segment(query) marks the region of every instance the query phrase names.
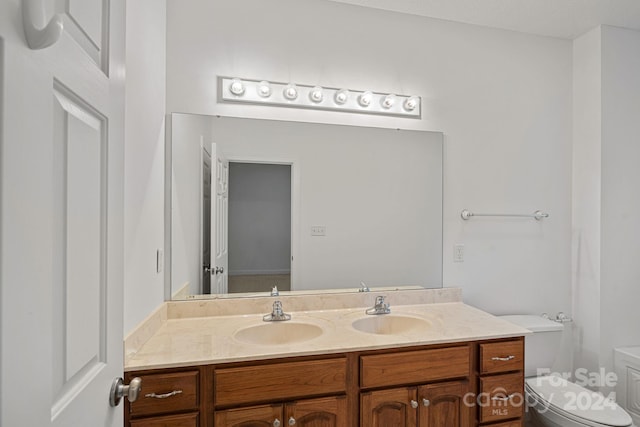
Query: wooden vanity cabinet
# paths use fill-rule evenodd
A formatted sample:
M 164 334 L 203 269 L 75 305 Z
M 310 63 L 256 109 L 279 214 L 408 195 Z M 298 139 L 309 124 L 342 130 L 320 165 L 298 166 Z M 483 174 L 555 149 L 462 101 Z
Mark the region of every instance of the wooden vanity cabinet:
M 387 426 L 418 427 L 468 427 L 472 425 L 472 408 L 465 404 L 465 398 L 471 390 L 469 379 L 473 371 L 473 348 L 470 344 L 410 351 L 398 351 L 382 354 L 363 355 L 360 359 L 360 385 L 362 390 L 360 394 L 360 427 L 383 427 Z M 384 387 L 384 389 L 367 391 L 366 389 Z M 400 385 L 404 387 L 389 387 Z
M 136 375 L 143 379 L 140 399 L 132 404 L 125 402 L 125 427 L 355 427 L 521 427 L 524 407 L 524 337 L 486 341 L 376 350 L 331 355 L 276 359 L 172 369 L 162 369 L 126 373 L 127 384 Z
M 227 427 L 256 427 L 260 426 L 273 427 L 292 425 L 299 427 L 348 427 L 347 416 L 347 405 L 346 396 L 336 396 L 323 398 L 302 400 L 279 405 L 266 405 L 217 411 L 215 413 L 215 425 Z
M 125 399 L 125 425 L 133 427 L 201 427 L 201 411 L 202 367 L 191 367 L 186 369 L 173 369 L 133 372 L 125 374 L 125 382 L 129 383 L 136 375 L 142 379 L 142 386 L 139 398 L 132 404 Z
M 254 364 L 224 366 L 212 369 L 214 388 L 213 398 L 214 408 L 214 425 L 228 427 L 278 426 L 315 427 L 349 427 L 347 390 L 348 376 L 348 359 L 344 354 L 336 357 L 320 358 L 287 359 Z
M 526 403 L 524 391 L 524 337 L 512 339 L 498 340 L 479 343 L 478 384 L 478 411 L 477 416 L 479 424 L 484 427 L 521 427 Z

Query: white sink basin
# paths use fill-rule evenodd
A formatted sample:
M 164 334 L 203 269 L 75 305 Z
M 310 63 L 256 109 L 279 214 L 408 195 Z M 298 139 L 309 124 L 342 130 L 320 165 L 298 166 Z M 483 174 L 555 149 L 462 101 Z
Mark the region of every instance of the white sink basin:
M 307 341 L 319 337 L 323 332 L 322 328 L 312 324 L 288 321 L 274 321 L 244 328 L 239 330 L 234 334 L 234 338 L 239 341 L 250 344 L 267 345 L 285 345 Z
M 351 324 L 353 328 L 361 332 L 376 334 L 382 334 L 386 335 L 401 334 L 409 332 L 415 332 L 426 329 L 430 326 L 430 322 L 424 319 L 410 316 L 387 314 L 385 315 L 371 315 L 367 317 L 356 320 Z

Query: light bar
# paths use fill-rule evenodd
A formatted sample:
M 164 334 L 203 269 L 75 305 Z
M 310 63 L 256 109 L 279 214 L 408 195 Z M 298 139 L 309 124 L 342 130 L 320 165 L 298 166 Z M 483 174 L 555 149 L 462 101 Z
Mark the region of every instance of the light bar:
M 258 80 L 218 77 L 219 87 L 219 97 L 222 102 L 244 103 L 258 105 L 266 105 L 283 107 L 312 109 L 383 115 L 413 118 L 421 118 L 421 97 L 413 96 L 353 90 L 342 88 L 330 88 L 313 85 L 271 82 L 263 80 Z

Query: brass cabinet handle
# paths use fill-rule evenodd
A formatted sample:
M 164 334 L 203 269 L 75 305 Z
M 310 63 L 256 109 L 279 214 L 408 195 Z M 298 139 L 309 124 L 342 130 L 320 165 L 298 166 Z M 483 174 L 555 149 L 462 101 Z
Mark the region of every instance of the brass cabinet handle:
M 510 355 L 506 357 L 492 357 L 491 360 L 494 361 L 509 361 L 515 359 L 515 357 L 514 355 Z
M 153 393 L 145 394 L 145 398 L 165 399 L 182 393 L 184 392 L 181 390 L 176 390 L 163 394 L 159 394 Z

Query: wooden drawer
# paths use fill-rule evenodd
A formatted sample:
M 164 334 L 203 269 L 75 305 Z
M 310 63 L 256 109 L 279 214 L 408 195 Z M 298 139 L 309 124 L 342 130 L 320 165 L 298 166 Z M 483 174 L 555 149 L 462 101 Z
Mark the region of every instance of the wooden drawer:
M 523 370 L 524 368 L 524 339 L 518 340 L 480 344 L 480 374 L 487 374 Z
M 489 424 L 482 427 L 523 427 L 524 425 L 522 420 L 512 420 L 514 421 L 503 422 L 494 424 Z
M 214 373 L 214 381 L 215 387 L 214 402 L 216 406 L 224 406 L 275 401 L 303 397 L 308 397 L 325 394 L 344 393 L 346 389 L 347 365 L 345 357 L 338 358 L 295 362 L 286 362 L 245 367 L 216 369 Z
M 470 370 L 470 351 L 469 346 L 454 347 L 393 353 L 362 356 L 360 360 L 360 382 L 362 388 L 366 388 L 421 383 L 439 380 L 468 377 Z
M 524 389 L 523 384 L 524 378 L 522 373 L 515 373 L 481 378 L 480 381 L 480 423 L 489 422 L 521 417 L 526 403 L 524 395 Z
M 156 417 L 137 420 L 133 420 L 129 423 L 131 427 L 199 427 L 199 417 L 198 413 L 189 413 L 191 414 L 172 415 L 161 417 Z
M 157 414 L 188 410 L 198 410 L 199 406 L 199 370 L 182 372 L 142 375 L 140 376 L 142 380 L 142 387 L 139 399 L 130 404 L 130 413 L 132 417 L 137 417 L 146 415 Z M 179 427 L 183 424 L 175 424 Z

